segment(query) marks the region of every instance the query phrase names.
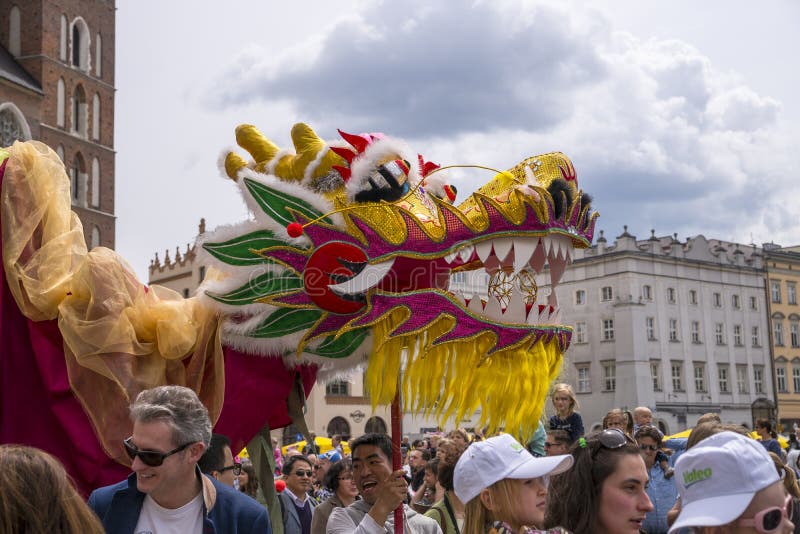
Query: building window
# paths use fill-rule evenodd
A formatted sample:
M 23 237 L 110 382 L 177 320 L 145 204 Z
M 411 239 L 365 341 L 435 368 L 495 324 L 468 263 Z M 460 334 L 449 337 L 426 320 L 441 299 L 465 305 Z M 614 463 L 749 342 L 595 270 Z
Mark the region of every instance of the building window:
M 759 327 L 757 326 L 753 326 L 751 332 L 752 347 L 759 347 L 760 345 L 760 340 Z
M 580 364 L 576 366 L 578 379 L 577 382 L 577 393 L 591 393 L 591 389 L 590 364 Z
M 671 369 L 672 387 L 673 391 L 683 391 L 682 375 L 683 367 L 682 362 L 677 362 L 673 361 L 671 364 Z
M 576 305 L 582 305 L 586 303 L 586 294 L 585 290 L 577 290 L 575 293 L 575 301 Z
M 734 341 L 734 345 L 737 346 L 741 346 L 743 345 L 742 340 L 742 326 L 740 325 L 734 325 L 733 329 Z
M 646 329 L 647 339 L 652 341 L 656 340 L 655 331 L 655 321 L 654 317 L 646 317 Z
M 749 303 L 750 310 L 757 310 L 758 308 L 757 302 L 757 298 L 754 296 L 750 296 L 749 299 Z
M 601 288 L 601 300 L 605 301 L 609 301 L 613 299 L 613 294 L 612 287 L 610 286 L 606 286 Z
M 652 287 L 649 285 L 644 285 L 642 289 L 642 298 L 649 301 L 652 300 Z
M 62 62 L 67 60 L 67 44 L 68 40 L 67 33 L 68 29 L 67 20 L 66 16 L 62 14 L 60 18 L 60 26 L 59 49 L 59 58 Z
M 575 331 L 576 343 L 587 343 L 586 334 L 586 322 L 576 322 L 575 327 Z
M 21 36 L 20 32 L 21 22 L 20 11 L 17 6 L 13 6 L 10 11 L 9 18 L 9 36 L 8 51 L 15 57 L 21 56 Z
M 690 290 L 689 293 L 689 300 L 690 304 L 694 305 L 698 305 L 697 292 L 696 290 Z
M 15 104 L 8 102 L 0 105 L 0 147 L 5 147 L 10 146 L 16 141 L 25 141 L 30 139 L 30 130 L 24 117 Z
M 725 345 L 724 332 L 724 325 L 721 323 L 715 323 L 715 340 L 717 345 Z
M 89 71 L 89 31 L 88 27 L 83 19 L 79 17 L 73 21 L 71 34 L 72 38 L 71 47 L 72 45 L 72 58 L 71 56 L 72 65 L 84 71 Z
M 653 386 L 654 391 L 662 391 L 661 371 L 661 361 L 650 361 L 650 367 L 651 375 Z
M 669 319 L 669 340 L 673 342 L 678 342 L 678 323 L 677 319 Z
M 93 208 L 100 208 L 100 166 L 98 158 L 94 158 L 92 162 L 92 172 L 91 193 L 91 197 L 90 201 Z
M 367 420 L 365 427 L 365 433 L 370 433 L 387 434 L 387 426 L 385 422 L 382 418 L 377 416 L 374 416 Z
M 614 319 L 603 319 L 603 341 L 610 341 L 614 340 Z
M 82 155 L 79 153 L 74 157 L 70 175 L 71 181 L 71 192 L 72 204 L 83 207 L 86 205 L 86 184 L 87 178 L 86 165 Z
M 101 78 L 102 76 L 102 39 L 99 33 L 96 35 L 95 50 L 95 56 L 94 60 L 95 72 L 96 77 Z
M 729 366 L 726 364 L 719 364 L 718 367 L 718 377 L 719 389 L 720 393 L 729 393 Z
M 199 283 L 201 283 L 204 281 L 206 273 L 206 267 L 202 265 L 199 268 Z
M 97 226 L 93 226 L 91 234 L 90 249 L 93 248 L 100 246 L 100 231 L 98 227 Z
M 732 307 L 735 309 L 740 309 L 741 305 L 740 300 L 740 298 L 738 294 L 734 294 L 731 299 L 732 303 Z
M 602 362 L 603 370 L 603 383 L 604 391 L 609 392 L 615 391 L 616 387 L 616 369 L 615 362 Z
M 712 296 L 712 300 L 713 304 L 714 307 L 718 308 L 722 307 L 722 297 L 721 293 L 717 292 L 714 292 Z
M 785 393 L 789 390 L 787 390 L 786 369 L 782 365 L 775 368 L 776 374 L 776 385 L 778 392 Z
M 668 288 L 667 289 L 667 299 L 668 303 L 670 303 L 674 304 L 676 301 L 676 293 L 674 288 L 670 287 Z
M 691 326 L 691 338 L 693 343 L 700 343 L 700 323 L 697 321 L 692 321 Z
M 771 281 L 770 285 L 771 291 L 770 291 L 772 303 L 781 303 L 781 296 L 780 281 Z
M 705 364 L 701 363 L 694 363 L 694 383 L 696 392 L 706 392 L 705 373 Z
M 349 396 L 349 382 L 345 380 L 336 380 L 326 384 L 326 396 Z
M 336 416 L 331 419 L 326 428 L 327 435 L 331 437 L 335 435 L 340 435 L 344 441 L 348 441 L 351 436 L 351 431 L 350 426 L 346 419 L 340 416 Z
M 56 149 L 56 152 L 60 160 L 63 162 L 65 161 L 65 154 L 63 145 L 59 144 Z
M 787 300 L 788 304 L 795 305 L 797 304 L 797 297 L 796 284 L 793 282 L 787 282 Z
M 64 128 L 65 124 L 65 84 L 63 78 L 59 78 L 57 85 L 57 113 L 56 122 L 57 126 Z
M 743 394 L 748 393 L 748 380 L 747 365 L 737 365 L 736 369 L 737 371 L 737 385 L 738 393 Z
M 796 393 L 800 393 L 800 366 L 799 368 L 796 363 L 792 368 L 793 390 Z
M 87 105 L 85 92 L 82 86 L 78 85 L 75 90 L 72 100 L 72 132 L 83 137 L 87 137 Z
M 190 290 L 188 288 L 184 288 L 183 291 L 183 297 L 185 298 L 189 298 L 190 294 Z
M 796 348 L 800 347 L 800 323 L 797 321 L 790 321 L 790 340 L 792 348 Z
M 753 366 L 754 374 L 754 392 L 757 394 L 763 394 L 763 366 Z
M 775 346 L 784 346 L 783 336 L 783 332 L 782 317 L 773 317 L 773 338 Z
M 100 139 L 100 99 L 99 94 L 95 93 L 93 97 L 92 126 L 92 137 L 95 141 Z

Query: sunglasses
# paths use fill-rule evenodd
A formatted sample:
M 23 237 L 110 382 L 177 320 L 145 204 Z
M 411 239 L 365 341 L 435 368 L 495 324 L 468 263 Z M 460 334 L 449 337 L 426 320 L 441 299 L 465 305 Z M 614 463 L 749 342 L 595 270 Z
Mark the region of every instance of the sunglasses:
M 132 436 L 123 441 L 126 452 L 132 461 L 138 456 L 143 463 L 148 466 L 153 467 L 161 466 L 166 458 L 183 450 L 195 442 L 186 443 L 178 447 L 167 453 L 157 451 L 145 450 L 141 450 L 132 444 Z
M 754 527 L 756 531 L 762 534 L 767 534 L 777 532 L 783 522 L 784 518 L 791 520 L 793 509 L 792 496 L 787 494 L 783 507 L 774 506 L 766 509 L 759 512 L 752 518 L 741 519 L 736 522 L 737 526 Z
M 229 470 L 232 470 L 234 475 L 237 476 L 241 475 L 242 465 L 239 463 L 235 463 L 232 465 L 223 467 L 223 468 L 218 471 L 221 473 L 223 473 Z
M 297 475 L 299 477 L 312 477 L 312 473 L 313 474 L 311 470 L 296 470 L 293 474 Z
M 640 450 L 644 450 L 657 451 L 658 449 L 659 448 L 655 445 L 650 445 L 642 444 L 640 445 L 639 446 Z

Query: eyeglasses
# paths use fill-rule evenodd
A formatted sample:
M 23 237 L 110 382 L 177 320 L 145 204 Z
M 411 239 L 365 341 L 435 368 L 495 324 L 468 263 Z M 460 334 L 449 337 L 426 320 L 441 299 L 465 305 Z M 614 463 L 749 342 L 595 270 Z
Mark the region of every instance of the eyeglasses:
M 224 473 L 225 471 L 232 470 L 234 475 L 238 477 L 241 473 L 242 469 L 242 464 L 240 463 L 234 463 L 233 465 L 227 466 L 224 467 L 219 470 L 220 473 Z
M 313 474 L 311 470 L 296 470 L 293 474 L 297 475 L 299 477 L 312 477 L 312 473 Z
M 353 475 L 351 474 L 347 474 L 349 475 L 344 475 L 340 477 L 338 477 L 338 480 L 342 481 L 343 480 L 353 480 Z
M 639 447 L 642 450 L 658 451 L 658 447 L 655 445 L 640 444 Z
M 141 450 L 132 444 L 132 436 L 123 441 L 126 451 L 126 452 L 132 461 L 138 456 L 144 464 L 153 467 L 161 466 L 166 458 L 183 450 L 195 442 L 186 443 L 178 447 L 167 453 L 157 451 L 145 450 Z
M 783 507 L 774 506 L 758 512 L 753 518 L 739 519 L 736 523 L 738 526 L 753 527 L 761 534 L 767 534 L 775 532 L 780 528 L 784 518 L 791 520 L 793 509 L 792 496 L 787 494 Z

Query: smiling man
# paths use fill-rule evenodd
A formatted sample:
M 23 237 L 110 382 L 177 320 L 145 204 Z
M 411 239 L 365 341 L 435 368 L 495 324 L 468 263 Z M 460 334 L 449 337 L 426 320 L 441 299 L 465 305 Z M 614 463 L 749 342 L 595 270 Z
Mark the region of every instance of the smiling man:
M 345 508 L 334 509 L 327 523 L 327 534 L 373 534 L 394 532 L 394 510 L 405 501 L 408 489 L 402 468 L 393 472 L 391 463 L 392 449 L 391 440 L 386 434 L 373 434 L 364 435 L 350 442 L 354 479 L 362 499 Z M 441 529 L 435 520 L 418 514 L 404 504 L 405 527 L 403 531 L 407 534 L 441 534 Z
M 211 437 L 211 423 L 206 409 L 192 390 L 181 386 L 163 386 L 141 392 L 131 407 L 134 434 L 123 443 L 132 463 L 133 474 L 120 483 L 95 490 L 90 497 L 89 505 L 100 518 L 108 534 L 126 532 L 138 533 L 175 532 L 198 534 L 221 533 L 272 533 L 266 510 L 254 500 L 226 485 L 201 473 L 198 462 L 208 447 Z

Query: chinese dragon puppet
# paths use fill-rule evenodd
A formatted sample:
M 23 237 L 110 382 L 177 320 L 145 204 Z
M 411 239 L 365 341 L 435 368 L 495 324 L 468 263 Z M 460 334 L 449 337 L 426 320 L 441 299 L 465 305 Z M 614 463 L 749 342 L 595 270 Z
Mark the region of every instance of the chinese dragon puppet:
M 561 323 L 555 291 L 540 295 L 534 277 L 545 272 L 554 290 L 575 249 L 590 246 L 596 217 L 567 157 L 558 152 L 531 157 L 493 177 L 459 204 L 446 168 L 429 162 L 399 141 L 380 134 L 341 134 L 340 140 L 325 142 L 303 123 L 292 128 L 293 149 L 281 149 L 249 124 L 238 127 L 235 140 L 248 154 L 247 160 L 234 151 L 224 153 L 220 165 L 240 190 L 252 214 L 251 219 L 202 236 L 208 276 L 195 297 L 187 299 L 163 287 L 143 285 L 115 252 L 100 247 L 87 251 L 80 222 L 70 208 L 70 183 L 58 155 L 40 142 L 17 143 L 2 151 L 2 293 L 0 297 L 0 442 L 24 442 L 57 454 L 83 491 L 123 478 L 127 468 L 121 441 L 130 434 L 127 406 L 140 390 L 167 383 L 191 386 L 206 404 L 218 431 L 227 434 L 238 447 L 266 429 L 288 425 L 315 380 L 327 380 L 366 368 L 366 385 L 374 404 L 391 404 L 399 387 L 405 409 L 446 419 L 468 416 L 480 409 L 480 424 L 529 437 L 536 428 L 550 383 L 557 376 L 572 330 Z M 466 294 L 450 290 L 451 274 L 484 270 L 490 281 L 488 294 Z

